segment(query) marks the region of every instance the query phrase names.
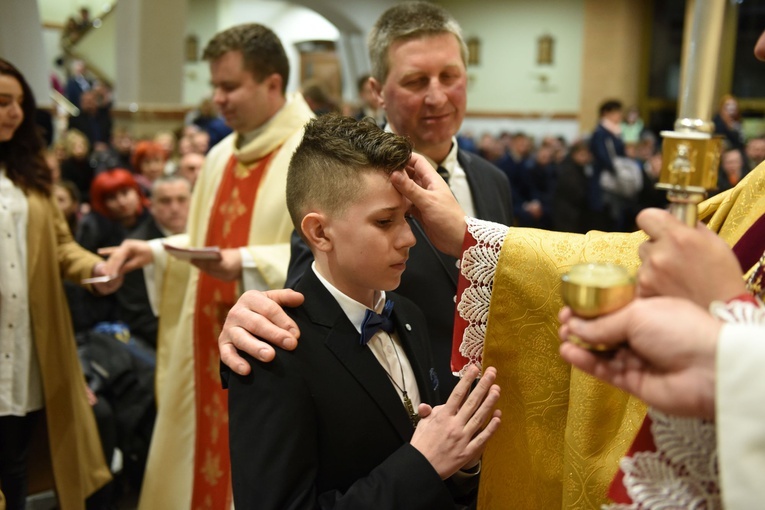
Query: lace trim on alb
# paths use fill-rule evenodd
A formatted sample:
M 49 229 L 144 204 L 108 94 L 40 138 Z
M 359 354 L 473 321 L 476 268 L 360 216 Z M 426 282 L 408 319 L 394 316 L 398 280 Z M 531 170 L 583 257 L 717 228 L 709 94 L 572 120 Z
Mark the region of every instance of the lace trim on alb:
M 468 323 L 459 350 L 469 361 L 460 371 L 460 376 L 471 363 L 481 368 L 482 355 L 495 272 L 504 240 L 508 230 L 508 226 L 467 217 L 467 230 L 478 243 L 465 251 L 460 265 L 462 274 L 468 282 L 468 286 L 464 291 L 457 307 L 457 314 Z
M 630 457 L 624 457 L 619 463 L 624 475 L 623 483 L 633 504 L 616 504 L 603 507 L 613 510 L 647 510 L 696 509 L 713 510 L 722 508 L 718 475 L 715 427 L 713 422 L 694 418 L 683 418 L 670 416 L 650 407 L 648 414 L 651 420 L 651 431 L 657 451 L 641 451 Z
M 652 420 L 651 431 L 657 451 L 640 452 L 621 460 L 620 466 L 625 475 L 623 482 L 633 503 L 629 505 L 621 504 L 604 507 L 613 510 L 654 509 L 663 510 L 688 508 L 710 510 L 722 508 L 716 446 L 716 428 L 714 422 L 695 418 L 679 418 L 666 415 L 654 409 L 649 409 L 648 414 Z M 724 322 L 748 324 L 765 324 L 765 308 L 758 298 L 758 304 L 737 300 L 727 303 L 714 301 L 710 306 L 710 313 Z
M 747 301 L 735 300 L 727 303 L 719 301 L 712 302 L 709 308 L 711 314 L 724 322 L 747 324 L 765 324 L 765 307 L 760 298 L 756 298 L 757 304 Z

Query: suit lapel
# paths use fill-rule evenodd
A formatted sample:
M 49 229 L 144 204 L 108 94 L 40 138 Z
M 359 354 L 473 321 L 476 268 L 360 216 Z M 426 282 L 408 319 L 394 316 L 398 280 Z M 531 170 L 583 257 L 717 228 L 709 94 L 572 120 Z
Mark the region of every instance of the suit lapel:
M 326 340 L 326 344 L 340 362 L 364 389 L 403 439 L 407 441 L 411 438 L 413 428 L 398 392 L 394 388 L 388 376 L 369 348 L 353 342 L 354 337 L 349 336 L 346 331 L 341 332 L 338 328 L 334 328 Z M 355 329 L 348 322 L 350 330 L 355 334 Z
M 468 153 L 462 150 L 458 150 L 457 157 L 459 163 L 466 175 L 477 218 L 483 218 L 487 217 L 486 205 L 484 200 L 477 193 L 483 184 L 480 179 L 479 172 L 474 171 L 472 164 L 472 156 Z M 419 234 L 419 238 L 425 243 L 432 252 L 437 260 L 452 282 L 456 289 L 458 281 L 459 271 L 456 265 L 456 259 L 436 249 L 430 241 L 423 228 L 413 217 L 410 221 L 411 228 Z
M 422 338 L 423 331 L 413 329 L 421 327 L 418 322 L 412 320 L 401 305 L 395 304 L 393 312 L 393 318 L 397 333 L 414 373 L 422 402 L 435 406 L 440 403 L 436 393 L 437 377 L 434 378 L 435 372 L 433 367 L 424 365 L 426 361 L 432 362 L 432 358 L 427 351 L 426 340 Z M 389 294 L 390 299 L 397 303 L 396 294 Z
M 427 236 L 423 228 L 416 219 L 412 218 L 409 220 L 411 226 L 419 235 L 420 240 L 426 244 L 433 254 L 454 285 L 456 290 L 458 279 L 459 271 L 456 265 L 456 261 L 457 259 L 438 250 L 431 242 Z
M 312 300 L 306 300 L 303 306 L 312 322 L 326 330 L 325 345 L 372 399 L 404 441 L 411 439 L 413 428 L 400 397 L 390 381 L 385 371 L 369 348 L 358 343 L 359 335 L 340 307 L 316 276 L 312 270 L 308 270 L 301 279 L 296 290 L 308 293 L 316 298 Z
M 465 173 L 473 201 L 474 210 L 477 218 L 483 219 L 487 217 L 486 205 L 486 201 L 479 196 L 477 196 L 477 191 L 481 189 L 482 183 L 478 182 L 480 179 L 479 172 L 474 171 L 472 163 L 472 156 L 467 152 L 462 150 L 458 150 L 457 157 L 459 164 Z

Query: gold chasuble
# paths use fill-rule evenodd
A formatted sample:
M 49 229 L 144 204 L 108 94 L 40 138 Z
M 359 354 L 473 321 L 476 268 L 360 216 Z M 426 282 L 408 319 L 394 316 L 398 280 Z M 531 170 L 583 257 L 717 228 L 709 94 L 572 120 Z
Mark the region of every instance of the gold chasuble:
M 221 386 L 217 340 L 229 309 L 234 305 L 239 295 L 237 281 L 223 281 L 201 271 L 198 281 L 198 288 L 194 316 L 194 343 L 196 394 L 196 414 L 197 428 L 194 467 L 195 474 L 192 501 L 192 508 L 229 508 L 232 502 L 229 453 L 227 395 Z M 232 155 L 226 168 L 210 219 L 205 246 L 217 246 L 223 249 L 240 247 L 247 244 L 251 216 L 249 212 L 255 205 L 256 195 L 262 176 L 277 149 L 259 161 L 250 165 L 241 164 Z
M 645 416 L 645 406 L 636 399 L 571 367 L 558 354 L 557 315 L 563 304 L 560 297 L 560 278 L 574 263 L 599 261 L 622 264 L 634 272 L 639 265 L 638 246 L 646 239 L 643 233 L 622 234 L 593 232 L 582 235 L 528 229 L 510 228 L 504 241 L 495 275 L 483 352 L 483 366 L 498 367 L 497 383 L 501 386 L 502 426 L 489 442 L 484 455 L 478 502 L 479 509 L 594 509 L 607 502 L 608 486 L 617 472 L 619 460 L 627 451 Z M 760 165 L 734 188 L 701 204 L 698 216 L 732 246 L 765 211 L 765 165 Z

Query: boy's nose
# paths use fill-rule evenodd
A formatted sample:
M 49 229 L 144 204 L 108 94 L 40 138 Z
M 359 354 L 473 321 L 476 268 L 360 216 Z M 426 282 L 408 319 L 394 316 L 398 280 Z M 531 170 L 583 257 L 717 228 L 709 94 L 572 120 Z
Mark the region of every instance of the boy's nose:
M 401 236 L 400 237 L 400 243 L 401 247 L 410 248 L 416 244 L 416 239 L 410 226 L 408 222 L 406 222 Z

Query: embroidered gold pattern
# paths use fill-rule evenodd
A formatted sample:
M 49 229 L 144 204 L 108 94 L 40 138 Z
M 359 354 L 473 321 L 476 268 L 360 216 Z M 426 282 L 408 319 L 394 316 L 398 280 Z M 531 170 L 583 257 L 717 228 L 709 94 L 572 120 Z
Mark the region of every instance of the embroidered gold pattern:
M 233 223 L 241 216 L 247 213 L 247 208 L 240 198 L 240 194 L 238 188 L 235 188 L 232 193 L 230 199 L 222 204 L 219 209 L 219 212 L 224 219 L 225 217 L 223 228 L 223 236 L 226 237 L 230 234 Z
M 210 426 L 210 437 L 213 444 L 217 443 L 222 428 L 228 424 L 228 414 L 220 395 L 217 393 L 212 396 L 211 402 L 204 407 L 204 414 L 208 417 Z
M 205 449 L 205 459 L 201 473 L 206 481 L 211 485 L 217 485 L 218 482 L 223 475 L 223 472 L 221 468 L 221 460 L 218 455 L 214 455 L 210 449 Z M 209 494 L 206 498 L 210 498 Z
M 201 506 L 197 506 L 196 505 L 195 510 L 213 510 L 213 504 L 212 499 L 210 495 L 207 495 L 204 500 L 204 501 Z
M 244 179 L 248 178 L 254 169 L 256 168 L 257 164 L 252 165 L 248 165 L 238 162 L 234 168 L 234 175 L 236 179 Z

